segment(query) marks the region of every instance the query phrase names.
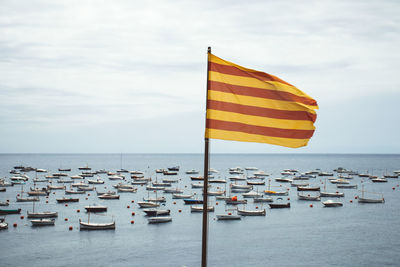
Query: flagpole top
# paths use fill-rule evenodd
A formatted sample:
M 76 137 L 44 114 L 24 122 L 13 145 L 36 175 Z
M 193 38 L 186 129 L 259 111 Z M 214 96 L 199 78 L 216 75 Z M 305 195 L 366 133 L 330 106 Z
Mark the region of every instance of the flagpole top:
M 211 53 L 211 47 L 208 47 L 208 48 L 207 52 L 210 53 Z

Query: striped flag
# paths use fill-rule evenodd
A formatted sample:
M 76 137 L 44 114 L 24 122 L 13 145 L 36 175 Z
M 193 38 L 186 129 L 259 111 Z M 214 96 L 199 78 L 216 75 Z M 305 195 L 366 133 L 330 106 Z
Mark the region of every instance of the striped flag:
M 315 129 L 314 124 L 317 116 L 315 110 L 318 106 L 315 100 L 292 85 L 272 75 L 242 67 L 217 57 L 209 52 L 208 57 L 209 71 L 207 99 L 207 116 L 205 137 L 207 138 L 264 143 L 296 148 L 306 146 Z

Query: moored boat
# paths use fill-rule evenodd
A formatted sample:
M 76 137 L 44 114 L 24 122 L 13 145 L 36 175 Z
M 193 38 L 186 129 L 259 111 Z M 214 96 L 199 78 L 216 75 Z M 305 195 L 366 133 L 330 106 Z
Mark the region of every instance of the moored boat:
M 168 216 L 158 216 L 154 217 L 149 217 L 148 219 L 148 223 L 150 224 L 163 223 L 170 222 L 172 221 L 172 217 Z
M 42 219 L 38 219 L 30 220 L 30 221 L 32 224 L 32 226 L 54 226 L 55 224 L 55 219 L 54 219 L 40 218 Z

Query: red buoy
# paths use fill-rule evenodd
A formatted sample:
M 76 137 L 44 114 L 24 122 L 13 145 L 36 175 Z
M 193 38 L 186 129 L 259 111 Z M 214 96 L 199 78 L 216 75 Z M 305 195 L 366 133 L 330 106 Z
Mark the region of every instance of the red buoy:
M 131 220 L 131 224 L 134 224 L 134 222 L 135 221 Z
M 24 219 L 24 216 L 20 216 L 20 219 Z
M 127 208 L 129 209 L 130 207 L 128 204 Z
M 68 218 L 63 219 L 66 221 L 68 221 Z
M 350 204 L 351 203 L 354 201 L 350 200 Z
M 73 229 L 73 227 L 71 226 L 69 226 L 69 230 L 72 231 Z
M 14 222 L 13 227 L 17 227 L 17 223 L 15 223 Z
M 216 205 L 218 205 L 218 202 L 216 202 Z
M 311 207 L 309 208 L 313 208 L 313 204 L 308 205 Z
M 173 204 L 176 204 L 176 202 L 173 202 Z
M 46 203 L 48 203 L 48 200 L 46 200 Z
M 65 207 L 68 207 L 68 204 L 65 204 Z
M 232 215 L 233 214 L 229 212 L 228 215 Z
M 134 203 L 134 200 L 132 200 L 131 203 Z
M 132 216 L 135 216 L 135 212 L 132 212 Z
M 81 211 L 78 209 L 77 212 L 78 213 Z
M 257 209 L 258 209 L 258 206 L 254 207 Z
M 88 200 L 87 196 L 85 199 Z
M 289 196 L 287 199 L 288 200 L 290 200 Z
M 179 208 L 178 212 L 182 212 L 181 208 L 180 210 Z
M 88 193 L 88 196 L 90 196 L 90 193 Z
M 391 188 L 394 190 L 395 190 L 395 187 Z
M 358 199 L 358 195 L 357 197 L 356 195 L 354 199 Z

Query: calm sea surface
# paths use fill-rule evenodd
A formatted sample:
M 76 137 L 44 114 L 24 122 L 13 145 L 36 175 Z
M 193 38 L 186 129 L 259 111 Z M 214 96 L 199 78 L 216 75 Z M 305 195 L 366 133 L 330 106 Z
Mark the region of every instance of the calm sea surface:
M 400 196 L 399 179 L 388 179 L 388 183 L 373 183 L 367 178 L 354 177 L 351 183 L 357 184 L 359 189 L 344 189 L 345 197 L 337 200 L 343 201 L 343 208 L 324 208 L 322 203 L 297 200 L 297 192 L 290 185 L 276 183 L 273 178 L 281 177 L 281 170 L 289 168 L 304 172 L 317 169 L 329 172 L 338 167 L 379 176 L 400 169 L 400 155 L 278 154 L 218 154 L 210 156 L 210 166 L 220 171 L 216 176 L 229 180 L 228 167 L 256 167 L 270 174 L 272 189 L 290 188 L 289 194 L 291 209 L 270 210 L 267 205 L 255 204 L 249 199 L 247 209 L 266 208 L 268 215 L 260 217 L 243 217 L 238 221 L 216 221 L 216 214 L 226 213 L 223 200 L 216 205 L 215 197 L 210 197 L 210 203 L 215 206 L 215 212 L 209 213 L 209 266 L 367 266 L 400 265 Z M 32 203 L 15 203 L 16 195 L 32 186 L 35 172 L 28 172 L 30 179 L 24 186 L 18 185 L 7 187 L 7 192 L 0 192 L 0 201 L 10 200 L 10 208 L 22 208 L 21 215 L 6 215 L 9 229 L 0 231 L 0 266 L 199 266 L 201 259 L 201 213 L 191 213 L 189 205 L 184 205 L 182 199 L 172 199 L 170 194 L 157 193 L 168 198 L 165 207 L 171 210 L 172 222 L 158 225 L 149 225 L 145 216 L 136 203 L 149 195 L 144 186 L 139 186 L 138 193 L 121 193 L 120 200 L 99 200 L 94 192 L 84 195 L 75 195 L 80 198 L 79 203 L 57 204 L 56 199 L 65 195 L 62 190 L 53 191 L 48 198 L 44 197 L 35 205 L 35 211 L 58 211 L 59 215 L 54 226 L 33 228 L 26 218 L 26 212 L 33 209 Z M 184 171 L 197 168 L 202 174 L 203 155 L 198 154 L 0 154 L 0 177 L 11 177 L 10 171 L 16 164 L 46 169 L 51 173 L 58 172 L 58 168 L 72 168 L 70 175 L 79 174 L 78 168 L 87 165 L 96 170 L 115 171 L 119 169 L 140 170 L 160 181 L 164 176 L 155 174 L 155 169 L 179 165 L 181 169 L 178 176 L 165 176 L 180 179 L 178 186 L 201 197 L 201 189 L 192 189 L 190 177 Z M 108 213 L 91 217 L 91 222 L 109 222 L 114 219 L 116 223 L 116 231 L 79 231 L 79 219 L 88 220 L 83 207 L 93 203 L 108 205 Z M 359 195 L 362 183 L 367 192 L 383 193 L 386 202 L 382 204 L 359 204 L 355 198 Z M 120 181 L 109 181 L 106 174 L 102 174 L 106 184 L 96 186 L 99 191 L 113 190 L 112 185 Z M 323 185 L 326 177 L 318 177 L 307 181 L 312 185 Z M 327 191 L 337 191 L 336 186 L 327 182 Z M 211 189 L 224 188 L 224 184 L 213 184 Z M 268 189 L 266 185 L 256 187 L 259 192 Z M 41 183 L 38 187 L 45 187 L 47 183 Z M 127 182 L 132 179 L 125 174 Z M 150 197 L 156 196 L 150 191 Z M 13 223 L 19 224 L 14 228 Z

